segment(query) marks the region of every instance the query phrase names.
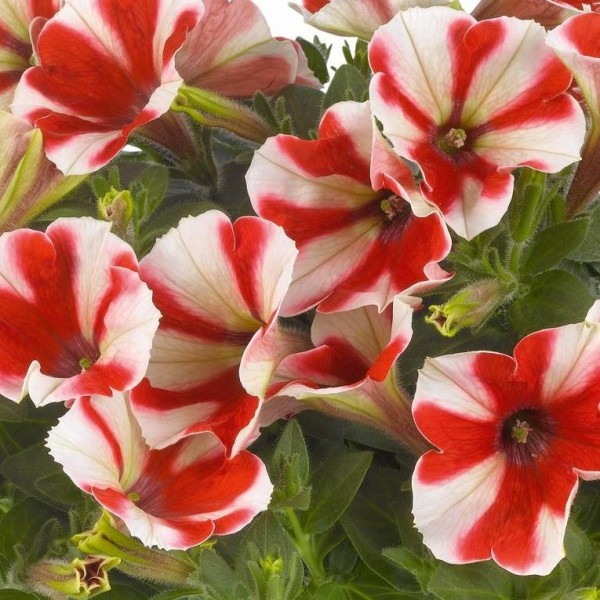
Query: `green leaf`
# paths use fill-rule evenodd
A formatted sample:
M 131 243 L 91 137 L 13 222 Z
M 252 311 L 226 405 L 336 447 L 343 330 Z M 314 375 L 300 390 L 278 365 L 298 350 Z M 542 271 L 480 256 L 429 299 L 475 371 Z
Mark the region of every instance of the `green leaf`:
M 404 567 L 399 569 L 382 555 L 383 549 L 400 544 L 421 546 L 420 540 L 413 526 L 410 511 L 411 493 L 401 491 L 404 487 L 406 476 L 396 469 L 388 469 L 378 468 L 369 472 L 354 500 L 342 518 L 341 523 L 363 562 L 375 573 L 399 590 L 419 590 L 416 580 Z
M 591 220 L 587 235 L 581 245 L 569 255 L 569 258 L 574 261 L 587 263 L 600 261 L 600 204 L 597 204 L 593 209 L 590 216 Z
M 18 559 L 21 551 L 38 550 L 39 545 L 36 541 L 39 534 L 47 531 L 46 523 L 54 518 L 49 507 L 32 498 L 28 498 L 15 506 L 0 518 L 0 572 L 5 572 L 12 562 Z
M 138 589 L 138 584 L 133 582 L 129 583 L 113 583 L 111 580 L 111 589 L 108 591 L 101 594 L 102 600 L 148 600 L 148 596 L 147 593 L 143 592 Z
M 315 600 L 350 600 L 350 596 L 346 592 L 345 586 L 343 584 L 335 582 L 328 582 L 319 588 L 314 597 Z
M 306 488 L 309 476 L 309 458 L 307 449 L 301 429 L 296 420 L 289 420 L 275 448 L 270 464 L 270 470 L 276 483 L 276 489 L 273 500 L 275 506 L 280 505 L 298 508 L 303 510 L 307 508 L 310 501 L 310 491 Z
M 351 65 L 346 64 L 338 68 L 328 88 L 323 101 L 323 110 L 341 101 L 352 100 L 360 102 L 364 101 L 367 97 L 368 93 L 368 82 L 358 69 Z
M 0 600 L 39 600 L 40 596 L 32 593 L 24 592 L 19 590 L 13 589 L 5 589 L 0 591 Z
M 138 221 L 143 221 L 148 219 L 161 204 L 165 197 L 169 185 L 170 177 L 169 169 L 162 165 L 152 165 L 144 169 L 141 174 L 132 181 L 129 187 L 135 202 L 135 216 Z
M 206 597 L 202 589 L 196 588 L 187 588 L 185 589 L 175 590 L 163 592 L 154 596 L 149 600 L 202 600 Z
M 41 424 L 25 421 L 7 424 L 0 421 L 0 463 L 3 463 L 5 460 L 37 442 L 45 436 L 48 428 L 45 424 Z
M 309 132 L 317 128 L 320 120 L 322 103 L 324 95 L 321 91 L 304 86 L 291 85 L 285 88 L 278 97 L 284 97 L 287 111 L 292 118 L 293 128 L 295 135 L 305 139 L 309 137 Z
M 372 452 L 350 452 L 339 454 L 340 449 L 336 448 L 337 453 L 329 456 L 315 473 L 312 479 L 313 499 L 310 509 L 304 516 L 303 525 L 304 532 L 311 534 L 318 533 L 331 527 L 342 515 L 353 499 L 364 478 L 372 460 Z
M 32 403 L 25 400 L 19 403 L 13 401 L 0 396 L 0 422 L 19 422 L 24 421 L 34 416 L 35 408 Z
M 527 249 L 521 269 L 525 273 L 539 273 L 547 270 L 556 265 L 579 247 L 583 242 L 590 227 L 590 217 L 582 217 L 575 220 L 557 224 L 540 231 L 535 237 L 533 243 Z
M 213 550 L 206 549 L 202 551 L 197 560 L 199 572 L 193 576 L 193 583 L 201 584 L 211 589 L 216 593 L 215 597 L 222 597 L 226 599 L 239 597 L 244 598 L 245 596 L 241 594 L 242 583 L 237 578 L 234 572 L 225 561 Z
M 512 580 L 510 574 L 489 561 L 474 564 L 460 565 L 449 565 L 441 563 L 433 574 L 429 584 L 429 591 L 441 600 L 495 600 L 510 600 L 514 599 Z
M 307 40 L 301 37 L 297 37 L 296 41 L 300 44 L 308 62 L 308 67 L 322 84 L 326 83 L 329 79 L 329 75 L 326 61 L 323 55 L 316 46 Z
M 0 474 L 35 498 L 55 507 L 63 509 L 77 503 L 81 498 L 81 493 L 64 473 L 60 465 L 53 460 L 43 444 L 37 444 L 5 460 L 0 469 Z
M 406 589 L 402 590 L 401 592 L 384 580 L 378 577 L 370 571 L 363 565 L 359 565 L 354 571 L 354 576 L 351 582 L 347 583 L 347 589 L 352 600 L 413 600 L 425 598 L 420 592 L 417 596 Z
M 522 336 L 534 331 L 583 321 L 587 312 L 594 300 L 587 288 L 579 279 L 570 273 L 562 270 L 551 270 L 541 274 L 534 279 L 527 293 L 513 302 L 508 312 L 512 324 L 515 330 Z

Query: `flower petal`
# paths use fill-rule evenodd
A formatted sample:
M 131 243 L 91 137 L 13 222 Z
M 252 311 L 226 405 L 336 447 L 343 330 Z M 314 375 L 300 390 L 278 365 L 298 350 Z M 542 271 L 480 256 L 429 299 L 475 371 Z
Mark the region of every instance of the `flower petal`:
M 37 48 L 40 64 L 27 71 L 18 86 L 12 110 L 43 130 L 47 155 L 64 173 L 79 174 L 94 171 L 108 162 L 125 144 L 132 130 L 166 112 L 173 100 L 181 81 L 174 67 L 174 54 L 184 41 L 188 30 L 197 23 L 202 13 L 202 4 L 196 0 L 151 0 L 141 3 L 134 0 L 125 0 L 116 5 L 110 0 L 90 0 L 84 3 L 68 1 L 54 17 L 47 22 L 38 39 Z
M 79 487 L 95 496 L 100 503 L 123 520 L 132 534 L 140 538 L 145 545 L 155 545 L 167 549 L 185 549 L 202 542 L 213 533 L 224 534 L 238 531 L 267 506 L 272 489 L 264 466 L 258 458 L 245 451 L 232 460 L 225 459 L 223 446 L 211 435 L 195 436 L 163 450 L 151 450 L 144 444 L 139 427 L 130 411 L 125 396 L 117 395 L 111 401 L 98 397 L 78 401 L 50 432 L 47 443 L 52 455 Z
M 139 279 L 135 255 L 129 246 L 109 232 L 110 225 L 90 218 L 56 220 L 45 234 L 23 229 L 0 236 L 0 253 L 3 267 L 0 273 L 0 319 L 3 323 L 0 333 L 0 353 L 3 373 L 0 391 L 17 402 L 27 390 L 37 405 L 95 394 L 111 395 L 113 390 L 125 390 L 137 384 L 146 372 L 152 339 L 158 325 L 159 314 L 152 303 L 150 291 Z

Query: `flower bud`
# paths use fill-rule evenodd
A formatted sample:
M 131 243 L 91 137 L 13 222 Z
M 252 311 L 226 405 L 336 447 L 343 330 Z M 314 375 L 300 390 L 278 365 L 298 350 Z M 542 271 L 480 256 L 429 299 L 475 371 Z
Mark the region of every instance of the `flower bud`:
M 124 237 L 133 214 L 133 198 L 129 190 L 118 191 L 113 188 L 103 197 L 98 199 L 98 211 L 101 218 L 112 223 L 112 232 L 122 238 Z
M 108 512 L 103 511 L 102 515 L 91 531 L 75 535 L 71 539 L 80 551 L 89 555 L 119 558 L 119 569 L 133 577 L 168 583 L 185 583 L 190 575 L 195 569 L 194 564 L 178 558 L 169 552 L 148 548 L 119 529 L 115 520 Z
M 70 563 L 55 561 L 43 561 L 32 566 L 28 574 L 29 583 L 35 590 L 51 598 L 61 598 L 65 596 L 72 598 L 90 598 L 111 589 L 108 578 L 108 571 L 120 563 L 120 559 L 113 557 L 100 557 L 90 555 L 83 559 L 76 558 Z
M 506 295 L 502 285 L 498 280 L 488 279 L 475 282 L 467 286 L 451 297 L 449 301 L 442 305 L 433 305 L 429 307 L 431 314 L 425 318 L 426 322 L 435 326 L 441 334 L 447 337 L 453 337 L 461 330 L 468 327 L 473 328 L 483 325 L 504 300 Z

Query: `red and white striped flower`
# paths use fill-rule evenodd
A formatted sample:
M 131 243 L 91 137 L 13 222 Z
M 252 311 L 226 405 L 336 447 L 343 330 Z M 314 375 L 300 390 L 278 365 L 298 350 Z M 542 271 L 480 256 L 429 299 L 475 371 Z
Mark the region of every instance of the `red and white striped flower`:
M 477 23 L 471 16 L 443 6 L 429 9 L 413 8 L 401 13 L 377 31 L 370 45 L 369 56 L 375 75 L 371 84 L 371 102 L 373 111 L 398 154 L 418 164 L 424 177 L 421 188 L 425 198 L 439 209 L 450 226 L 460 235 L 469 239 L 498 223 L 511 199 L 514 181 L 511 172 L 516 167 L 527 166 L 546 172 L 556 172 L 578 159 L 585 132 L 585 118 L 576 101 L 566 93 L 572 76 L 545 45 L 545 30 L 535 22 L 501 18 Z
M 58 13 L 46 23 L 37 40 L 37 54 L 39 63 L 24 74 L 15 93 L 13 112 L 23 117 L 43 131 L 47 156 L 66 174 L 79 174 L 93 171 L 103 166 L 121 150 L 132 131 L 166 112 L 175 97 L 182 80 L 175 68 L 174 54 L 184 42 L 188 31 L 195 26 L 202 14 L 202 3 L 198 0 L 121 0 L 89 0 L 82 2 L 68 0 Z
M 320 88 L 320 82 L 308 72 L 303 54 L 291 40 L 279 40 L 272 37 L 268 24 L 257 6 L 250 0 L 204 0 L 205 13 L 199 24 L 191 31 L 176 58 L 176 67 L 187 85 L 210 90 L 224 96 L 236 98 L 250 98 L 259 91 L 267 95 L 274 94 L 300 77 L 302 84 Z
M 15 88 L 23 74 L 31 65 L 31 60 L 34 52 L 32 34 L 36 35 L 46 19 L 50 18 L 59 10 L 62 0 L 0 0 L 0 108 L 5 110 L 9 108 L 13 98 Z
M 163 315 L 153 346 L 146 380 L 131 393 L 132 406 L 151 447 L 163 447 L 191 434 L 206 431 L 215 433 L 234 455 L 254 434 L 253 425 L 272 372 L 279 360 L 291 351 L 275 325 L 279 307 L 289 285 L 297 250 L 280 228 L 256 217 L 243 217 L 232 225 L 225 215 L 217 211 L 210 211 L 197 217 L 187 218 L 160 239 L 140 264 L 141 275 L 153 292 L 153 300 Z M 297 344 L 292 338 L 290 348 L 296 352 Z
M 563 541 L 569 511 L 578 486 L 578 476 L 587 480 L 600 478 L 600 372 L 597 367 L 600 350 L 600 305 L 598 301 L 588 314 L 586 322 L 536 332 L 523 339 L 515 348 L 514 357 L 491 352 L 471 352 L 428 359 L 419 375 L 413 409 L 416 424 L 425 437 L 440 450 L 429 451 L 417 463 L 413 478 L 415 524 L 436 557 L 451 563 L 467 563 L 492 558 L 504 568 L 518 574 L 548 574 L 564 555 Z
M 369 40 L 379 26 L 389 21 L 400 11 L 415 6 L 427 7 L 437 5 L 448 5 L 450 0 L 302 0 L 302 6 L 291 5 L 303 15 L 307 23 L 319 29 L 344 36 L 354 36 Z
M 590 116 L 591 126 L 582 153 L 582 159 L 568 192 L 567 203 L 571 215 L 583 211 L 595 197 L 600 189 L 600 14 L 588 12 L 571 18 L 548 35 L 547 43 L 573 74 L 583 96 Z
M 303 405 L 344 419 L 365 424 L 377 429 L 406 446 L 418 455 L 428 446 L 414 426 L 410 410 L 410 400 L 405 392 L 398 387 L 393 367 L 398 356 L 405 350 L 412 336 L 412 308 L 397 296 L 391 305 L 381 314 L 374 305 L 348 311 L 326 314 L 317 313 L 313 322 L 311 336 L 315 348 L 285 357 L 276 370 L 269 392 L 272 397 L 264 406 L 266 415 L 276 413 L 278 417 L 291 407 L 298 413 Z M 290 404 L 288 397 L 295 398 L 300 404 Z M 262 416 L 263 425 L 270 421 Z M 275 412 L 273 406 L 279 407 Z
M 64 218 L 53 222 L 45 232 L 22 229 L 0 235 L 0 387 L 0 393 L 11 400 L 20 401 L 27 392 L 36 405 L 69 400 L 93 394 L 111 396 L 113 391 L 130 389 L 142 379 L 148 364 L 152 339 L 158 326 L 159 314 L 152 302 L 149 288 L 140 280 L 136 256 L 128 245 L 110 232 L 110 224 L 89 218 Z
M 416 293 L 433 287 L 450 277 L 436 264 L 450 252 L 451 243 L 447 230 L 437 214 L 421 218 L 415 216 L 408 201 L 416 201 L 403 185 L 412 186 L 412 175 L 407 165 L 390 151 L 377 132 L 373 133 L 372 117 L 367 103 L 343 102 L 335 105 L 326 112 L 320 125 L 318 140 L 308 141 L 284 134 L 271 138 L 256 152 L 247 176 L 248 191 L 255 210 L 262 217 L 281 225 L 288 236 L 296 242 L 299 252 L 292 283 L 282 309 L 284 316 L 298 314 L 318 304 L 321 312 L 333 312 L 373 304 L 381 310 L 399 293 Z
M 77 486 L 94 497 L 105 508 L 122 519 L 129 531 L 147 546 L 157 546 L 164 549 L 186 549 L 202 542 L 212 535 L 235 533 L 249 523 L 257 513 L 266 509 L 273 489 L 261 460 L 248 452 L 242 452 L 233 459 L 227 459 L 223 445 L 212 435 L 194 436 L 162 450 L 151 450 L 145 442 L 123 394 L 118 394 L 112 399 L 97 397 L 80 399 L 48 434 L 47 445 L 51 454 Z

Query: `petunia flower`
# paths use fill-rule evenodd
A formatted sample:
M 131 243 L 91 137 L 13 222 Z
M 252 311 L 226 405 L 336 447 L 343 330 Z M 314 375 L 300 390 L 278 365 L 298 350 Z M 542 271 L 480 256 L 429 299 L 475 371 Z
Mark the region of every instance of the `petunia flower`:
M 318 304 L 321 312 L 333 312 L 373 304 L 381 310 L 399 293 L 410 294 L 431 289 L 451 276 L 437 265 L 450 251 L 451 243 L 447 230 L 437 213 L 421 218 L 414 215 L 409 202 L 419 203 L 400 182 L 412 187 L 412 175 L 407 165 L 390 150 L 373 127 L 368 103 L 342 102 L 330 107 L 321 121 L 318 140 L 307 141 L 286 134 L 270 138 L 256 153 L 247 175 L 248 190 L 254 208 L 259 215 L 282 226 L 288 236 L 296 242 L 299 252 L 290 289 L 283 304 L 282 314 L 286 316 L 300 313 Z
M 28 393 L 37 406 L 94 394 L 111 396 L 113 391 L 130 389 L 141 380 L 147 368 L 153 336 L 158 326 L 159 314 L 152 302 L 149 289 L 139 278 L 136 258 L 130 246 L 109 231 L 111 225 L 89 218 L 62 218 L 52 223 L 45 232 L 22 229 L 0 235 L 0 393 L 13 401 L 19 401 Z
M 251 98 L 257 91 L 271 96 L 300 78 L 300 84 L 320 87 L 319 81 L 308 71 L 304 55 L 294 41 L 273 38 L 266 20 L 257 6 L 250 0 L 204 0 L 205 13 L 196 27 L 192 29 L 176 58 L 175 64 L 186 85 L 209 90 L 230 98 Z
M 163 316 L 153 344 L 147 378 L 131 394 L 132 406 L 151 447 L 163 447 L 191 434 L 208 431 L 218 436 L 232 455 L 245 446 L 254 434 L 254 424 L 272 372 L 282 357 L 298 349 L 296 338 L 279 331 L 276 320 L 281 302 L 288 288 L 297 250 L 279 227 L 256 217 L 243 217 L 232 225 L 227 217 L 218 211 L 209 211 L 197 217 L 186 218 L 158 241 L 152 250 L 140 263 L 140 273 L 153 292 L 153 299 Z
M 578 159 L 585 132 L 585 118 L 576 101 L 566 93 L 572 76 L 545 45 L 545 30 L 535 22 L 501 18 L 477 23 L 471 16 L 445 7 L 434 7 L 429 9 L 414 8 L 403 12 L 376 32 L 369 49 L 369 58 L 375 75 L 371 83 L 371 103 L 375 117 L 382 123 L 383 131 L 399 155 L 416 163 L 422 171 L 421 189 L 425 198 L 439 209 L 456 233 L 469 239 L 498 223 L 510 203 L 514 182 L 511 171 L 518 166 L 527 166 L 545 172 L 557 172 Z
M 263 405 L 266 416 L 297 412 L 306 406 L 334 416 L 374 427 L 418 455 L 428 447 L 415 427 L 410 413 L 410 400 L 407 394 L 398 384 L 394 370 L 395 361 L 408 345 L 412 336 L 412 309 L 399 295 L 384 312 L 380 313 L 374 305 L 348 311 L 329 314 L 316 313 L 311 332 L 314 348 L 290 355 L 283 359 L 275 371 L 269 391 L 270 399 Z M 269 420 L 263 415 L 261 424 L 268 424 Z M 289 398 L 295 398 L 297 403 L 290 403 Z
M 91 172 L 103 166 L 121 150 L 133 130 L 165 113 L 174 99 L 182 80 L 175 68 L 174 54 L 184 42 L 188 31 L 195 26 L 203 13 L 200 0 L 123 0 L 117 3 L 113 0 L 68 0 L 58 13 L 46 23 L 38 38 L 37 49 L 38 64 L 27 71 L 17 86 L 12 110 L 43 131 L 46 154 L 65 174 L 79 174 Z
M 582 153 L 582 160 L 578 165 L 567 196 L 567 206 L 570 214 L 576 214 L 584 210 L 595 198 L 600 188 L 600 14 L 588 12 L 571 18 L 548 35 L 547 43 L 573 74 L 583 96 L 591 120 L 591 124 Z
M 415 422 L 422 433 L 438 450 L 431 450 L 419 460 L 413 475 L 414 517 L 425 543 L 437 558 L 453 563 L 468 563 L 492 558 L 502 567 L 517 574 L 548 574 L 564 555 L 563 542 L 568 515 L 578 486 L 578 477 L 588 480 L 600 479 L 600 428 L 599 403 L 600 375 L 597 365 L 600 348 L 600 305 L 597 301 L 588 314 L 586 322 L 532 333 L 516 346 L 513 357 L 491 352 L 470 352 L 428 359 L 419 375 L 413 407 Z
M 236 532 L 249 523 L 256 514 L 267 507 L 272 489 L 266 470 L 261 460 L 248 452 L 242 452 L 233 459 L 226 459 L 223 445 L 211 434 L 189 438 L 162 450 L 151 450 L 145 443 L 138 425 L 123 394 L 117 394 L 109 401 L 102 397 L 80 398 L 49 433 L 46 444 L 51 454 L 77 486 L 94 497 L 106 509 L 123 520 L 129 531 L 146 545 L 167 549 L 186 549 L 202 542 L 214 534 L 221 535 Z
M 60 8 L 63 0 L 0 0 L 0 109 L 7 110 L 12 102 L 15 88 L 24 73 L 31 65 L 31 60 L 35 53 L 32 35 L 36 35 L 46 19 L 52 17 Z
M 84 180 L 84 176 L 64 176 L 45 156 L 41 131 L 32 128 L 28 123 L 10 113 L 0 110 L 0 189 L 0 233 L 22 227 L 41 213 L 59 201 L 68 193 Z
M 449 4 L 449 0 L 302 0 L 302 5 L 291 4 L 291 6 L 303 15 L 307 23 L 319 29 L 343 36 L 355 36 L 367 40 L 371 39 L 372 35 L 379 26 L 389 21 L 400 11 L 415 6 L 426 7 L 444 5 Z

